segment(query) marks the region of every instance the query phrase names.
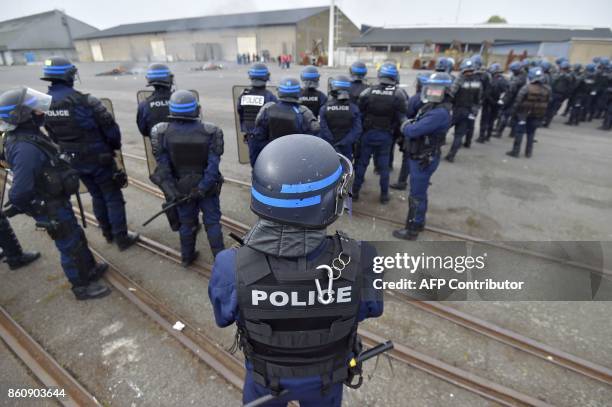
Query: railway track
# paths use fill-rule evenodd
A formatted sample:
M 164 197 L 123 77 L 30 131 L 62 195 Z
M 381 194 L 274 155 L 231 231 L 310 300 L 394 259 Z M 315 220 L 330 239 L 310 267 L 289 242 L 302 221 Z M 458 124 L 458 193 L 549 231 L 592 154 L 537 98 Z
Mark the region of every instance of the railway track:
M 433 301 L 422 301 L 416 300 L 404 294 L 389 290 L 385 292 L 393 298 L 470 330 L 486 336 L 499 342 L 566 369 L 599 381 L 608 385 L 612 385 L 612 370 L 606 367 L 578 357 L 492 323 L 478 318 L 441 303 Z M 233 219 L 223 216 L 221 221 L 223 225 L 240 234 L 244 234 L 249 230 L 249 226 Z M 141 181 L 130 178 L 130 184 L 163 200 L 163 195 L 159 189 Z M 162 251 L 166 249 L 162 245 L 157 247 Z M 173 251 L 173 255 L 179 253 Z
M 484 245 L 511 252 L 517 254 L 529 256 L 557 263 L 566 266 L 574 267 L 580 269 L 600 275 L 612 277 L 612 270 L 597 267 L 580 262 L 563 259 L 543 253 L 514 246 L 502 242 L 490 241 L 459 232 L 449 230 L 444 228 L 428 225 L 424 227 L 428 232 L 449 238 Z M 403 222 L 395 218 L 378 214 L 374 214 L 362 209 L 352 207 L 352 213 L 362 217 L 379 220 L 397 227 L 405 227 Z M 229 177 L 225 177 L 225 181 L 232 184 L 244 187 L 251 188 L 251 183 Z M 146 158 L 141 156 L 128 153 L 123 153 L 124 157 L 139 161 L 146 162 Z M 152 188 L 161 194 L 161 191 L 154 187 L 141 181 L 133 180 L 140 184 Z
M 55 398 L 60 404 L 67 407 L 84 406 L 102 406 L 99 402 L 39 344 L 12 318 L 4 308 L 0 305 L 0 337 L 7 345 L 29 369 L 42 385 L 50 391 L 56 390 L 65 392 L 64 396 L 58 394 Z M 39 389 L 30 389 L 34 391 Z M 18 399 L 15 399 L 16 404 Z
M 109 272 L 105 275 L 108 281 L 146 314 L 198 356 L 203 361 L 216 370 L 230 383 L 241 388 L 244 369 L 240 361 L 198 330 L 195 326 L 169 308 L 145 289 L 129 278 L 110 262 L 98 251 L 92 248 L 93 253 L 101 260 L 109 263 Z M 535 406 L 542 407 L 551 405 L 543 401 L 490 381 L 421 353 L 401 344 L 395 343 L 395 348 L 388 354 L 392 359 L 408 365 L 487 399 L 505 406 Z M 180 252 L 159 242 L 141 235 L 137 244 L 146 250 L 170 260 L 177 264 L 181 262 Z M 371 347 L 385 341 L 386 339 L 361 328 L 359 332 L 366 346 Z M 190 268 L 207 278 L 211 275 L 211 264 L 194 263 Z M 171 327 L 177 320 L 186 325 L 182 332 L 176 331 Z M 86 213 L 87 223 L 97 226 L 97 222 L 92 214 Z

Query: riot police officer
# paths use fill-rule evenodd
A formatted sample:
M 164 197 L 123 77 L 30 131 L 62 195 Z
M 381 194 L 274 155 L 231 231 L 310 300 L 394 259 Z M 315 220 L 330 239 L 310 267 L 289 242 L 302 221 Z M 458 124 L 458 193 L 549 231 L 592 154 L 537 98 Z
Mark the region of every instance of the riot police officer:
M 214 124 L 200 121 L 200 105 L 192 92 L 185 90 L 177 90 L 170 97 L 168 121 L 160 123 L 153 128 L 152 135 L 158 139 L 157 168 L 150 179 L 160 187 L 170 202 L 176 202 L 182 199 L 186 201 L 178 205 L 179 232 L 181 245 L 182 266 L 187 267 L 197 259 L 199 252 L 195 250 L 198 228 L 198 217 L 200 210 L 203 214 L 203 222 L 213 255 L 224 249 L 224 242 L 220 223 L 221 215 L 219 199 L 222 181 L 222 177 L 219 171 L 220 158 L 224 151 L 223 131 Z
M 304 106 L 300 105 L 299 99 L 301 94 L 299 82 L 295 78 L 285 77 L 280 82 L 278 89 L 278 101 L 265 104 L 258 114 L 255 123 L 255 129 L 253 135 L 253 159 L 256 160 L 262 149 L 270 142 L 275 139 L 286 135 L 299 133 L 315 135 L 319 133 L 320 127 L 318 120 L 311 110 Z
M 572 65 L 571 75 L 572 79 L 572 89 L 569 98 L 562 116 L 568 116 L 572 109 L 575 103 L 574 96 L 575 91 L 583 75 L 582 71 L 583 69 L 582 64 L 576 63 Z M 569 121 L 565 123 L 565 124 L 569 124 Z
M 474 62 L 470 59 L 465 59 L 460 66 L 461 73 L 455 80 L 450 89 L 450 95 L 453 100 L 453 116 L 454 136 L 453 143 L 445 159 L 450 162 L 454 162 L 455 157 L 462 144 L 464 137 L 469 137 L 473 133 L 474 123 L 478 113 L 482 90 L 482 83 L 480 78 L 474 75 L 475 69 Z M 469 147 L 471 140 L 466 139 L 463 147 Z
M 573 82 L 570 72 L 570 65 L 568 61 L 563 60 L 558 63 L 559 71 L 552 79 L 552 99 L 548 106 L 545 119 L 542 125 L 544 127 L 548 127 L 554 116 L 556 115 L 564 101 L 568 98 L 572 90 Z
M 509 123 L 511 130 L 511 138 L 513 135 L 514 127 L 516 119 L 511 114 L 513 104 L 516 96 L 521 87 L 526 83 L 526 77 L 524 74 L 523 64 L 517 60 L 508 65 L 512 75 L 509 81 L 507 90 L 501 99 L 502 104 L 501 107 L 502 111 L 496 126 L 495 135 L 496 137 L 501 138 L 505 128 Z
M 532 155 L 535 133 L 542 120 L 545 116 L 547 106 L 550 101 L 552 91 L 546 83 L 546 79 L 543 71 L 541 67 L 530 68 L 528 79 L 528 83 L 524 85 L 518 93 L 513 108 L 513 112 L 517 118 L 513 149 L 506 154 L 517 159 L 519 157 L 521 144 L 524 134 L 527 133 L 527 139 L 525 153 L 526 158 L 530 158 Z
M 331 79 L 330 88 L 330 97 L 322 107 L 319 117 L 321 130 L 319 136 L 326 140 L 335 148 L 337 152 L 343 155 L 352 161 L 353 151 L 354 144 L 360 139 L 362 130 L 361 115 L 357 106 L 350 101 L 350 87 L 351 83 L 348 77 L 341 75 Z
M 126 174 L 118 169 L 114 158 L 121 148 L 121 136 L 119 128 L 113 117 L 96 97 L 79 92 L 73 88 L 77 68 L 68 59 L 61 57 L 53 57 L 45 61 L 42 80 L 51 82 L 47 93 L 54 99 L 45 119 L 45 127 L 53 141 L 59 144 L 60 150 L 70 156 L 72 165 L 79 173 L 81 180 L 87 188 L 92 198 L 93 211 L 105 238 L 109 243 L 114 241 L 120 250 L 124 250 L 134 244 L 139 235 L 128 233 L 125 208 L 125 203 L 121 189 L 127 182 Z
M 146 76 L 147 82 L 147 86 L 152 86 L 154 89 L 153 93 L 138 105 L 137 116 L 137 125 L 140 132 L 143 137 L 150 137 L 152 128 L 158 123 L 167 121 L 167 117 L 169 112 L 168 106 L 174 80 L 174 76 L 167 65 L 159 63 L 152 63 L 148 68 Z
M 51 97 L 29 88 L 23 87 L 6 91 L 0 95 L 0 119 L 1 131 L 6 131 L 6 139 L 2 157 L 13 171 L 13 183 L 8 195 L 10 206 L 4 211 L 7 218 L 24 213 L 34 218 L 38 226 L 46 229 L 60 253 L 63 271 L 72 286 L 72 290 L 77 300 L 85 300 L 102 297 L 110 294 L 110 289 L 99 279 L 107 268 L 107 264 L 97 264 L 87 244 L 87 240 L 83 231 L 78 224 L 70 204 L 70 196 L 79 192 L 79 176 L 57 149 L 40 130 L 45 120 L 45 113 L 51 105 Z
M 397 238 L 409 240 L 416 240 L 420 231 L 424 230 L 428 200 L 427 193 L 431 177 L 439 165 L 441 153 L 440 147 L 451 124 L 451 113 L 452 106 L 447 92 L 454 80 L 448 74 L 435 72 L 423 84 L 421 95 L 421 101 L 416 117 L 403 123 L 401 129 L 406 145 L 404 149 L 409 154 L 410 182 L 409 209 L 404 229 L 394 231 L 393 235 Z
M 591 118 L 592 106 L 596 96 L 595 79 L 596 69 L 595 64 L 590 63 L 585 66 L 584 75 L 577 76 L 572 97 L 573 103 L 570 112 L 569 120 L 564 124 L 571 125 L 578 125 L 580 121 L 584 121 Z
M 405 119 L 406 109 L 405 93 L 397 87 L 398 75 L 397 67 L 392 63 L 383 63 L 378 71 L 378 84 L 368 88 L 362 93 L 359 99 L 359 105 L 363 120 L 363 132 L 359 159 L 356 164 L 356 175 L 353 193 L 353 200 L 358 201 L 360 191 L 370 159 L 373 155 L 375 165 L 379 169 L 380 180 L 380 202 L 386 204 L 389 200 L 388 190 L 389 186 L 389 159 L 394 140 L 393 136 L 394 130 Z
M 352 103 L 358 105 L 358 100 L 360 95 L 368 86 L 365 80 L 368 71 L 366 65 L 361 61 L 356 61 L 350 66 L 349 70 L 351 81 L 350 98 Z
M 503 69 L 499 63 L 493 63 L 489 68 L 489 73 L 491 77 L 490 83 L 483 89 L 482 106 L 480 125 L 480 133 L 477 142 L 482 143 L 490 140 L 492 133 L 494 124 L 498 115 L 501 104 L 503 103 L 500 99 L 508 87 L 508 83 L 503 75 Z
M 300 77 L 303 87 L 299 99 L 301 104 L 311 110 L 315 117 L 319 117 L 319 111 L 327 99 L 327 96 L 322 92 L 317 89 L 319 85 L 320 75 L 317 68 L 311 65 L 312 66 L 306 66 L 301 72 Z
M 261 63 L 256 63 L 249 69 L 248 73 L 251 83 L 251 87 L 244 90 L 241 94 L 238 101 L 237 107 L 240 123 L 240 127 L 249 146 L 249 157 L 251 166 L 255 164 L 256 155 L 254 155 L 253 140 L 253 135 L 256 117 L 263 106 L 267 103 L 277 101 L 276 97 L 273 93 L 266 89 L 266 82 L 270 80 L 270 73 L 266 65 Z
M 36 260 L 40 257 L 40 253 L 36 252 L 24 252 L 5 214 L 0 209 L 0 249 L 3 249 L 0 253 L 0 259 L 3 259 L 8 265 L 11 270 L 16 270 L 29 264 Z
M 269 394 L 280 395 L 267 406 L 285 406 L 289 400 L 298 400 L 301 406 L 340 407 L 342 399 L 342 383 L 350 380 L 356 371 L 346 366 L 351 354 L 359 353 L 358 322 L 366 318 L 381 316 L 383 309 L 381 292 L 372 288 L 372 262 L 376 252 L 372 245 L 354 240 L 340 232 L 328 237 L 326 230 L 342 213 L 351 188 L 352 168 L 350 161 L 337 153 L 328 143 L 318 137 L 296 134 L 274 140 L 261 153 L 253 169 L 251 210 L 260 218 L 244 238 L 244 246 L 223 251 L 216 257 L 208 290 L 217 325 L 223 327 L 237 324 L 236 344 L 245 354 L 246 374 L 243 395 L 244 404 Z

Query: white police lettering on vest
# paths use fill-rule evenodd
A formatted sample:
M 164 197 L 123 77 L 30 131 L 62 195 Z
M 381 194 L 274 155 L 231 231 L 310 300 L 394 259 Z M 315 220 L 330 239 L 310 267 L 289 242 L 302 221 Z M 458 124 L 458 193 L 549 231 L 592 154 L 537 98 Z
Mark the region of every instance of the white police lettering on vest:
M 327 108 L 328 111 L 346 111 L 350 110 L 350 106 L 348 105 L 331 105 L 327 106 Z
M 71 115 L 70 114 L 69 110 L 50 110 L 46 112 L 46 115 L 54 117 L 68 117 Z
M 319 96 L 318 95 L 316 96 L 301 96 L 300 99 L 302 101 L 317 101 L 319 100 Z
M 370 92 L 373 94 L 380 95 L 387 95 L 389 96 L 394 95 L 395 89 L 391 90 L 374 89 Z
M 157 107 L 162 107 L 170 105 L 168 100 L 157 100 L 159 101 L 154 101 L 150 102 L 150 108 Z
M 312 290 L 302 294 L 296 291 L 287 292 L 279 291 L 268 292 L 261 290 L 251 290 L 252 305 L 256 306 L 268 303 L 273 306 L 280 307 L 288 306 L 297 307 L 302 307 L 315 305 L 316 302 L 321 303 L 318 299 L 316 290 Z M 333 299 L 332 303 L 350 303 L 352 299 L 352 289 L 351 285 L 346 287 L 341 287 L 334 291 Z
M 241 98 L 241 105 L 246 106 L 246 105 L 257 106 L 263 106 L 264 104 L 264 100 L 265 100 L 264 96 L 258 95 L 243 95 Z

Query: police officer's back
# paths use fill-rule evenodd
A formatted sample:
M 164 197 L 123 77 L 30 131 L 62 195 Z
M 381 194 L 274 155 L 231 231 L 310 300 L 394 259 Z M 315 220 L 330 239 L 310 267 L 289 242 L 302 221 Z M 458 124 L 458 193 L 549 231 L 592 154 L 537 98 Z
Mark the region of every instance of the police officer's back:
M 102 297 L 109 294 L 110 290 L 100 279 L 108 265 L 96 263 L 87 245 L 87 240 L 83 231 L 78 224 L 70 204 L 70 196 L 79 192 L 79 175 L 59 153 L 57 148 L 40 130 L 51 103 L 51 97 L 29 88 L 23 87 L 7 91 L 0 95 L 0 131 L 6 131 L 5 145 L 0 158 L 6 161 L 13 172 L 13 183 L 8 195 L 10 206 L 4 211 L 7 218 L 24 212 L 34 218 L 38 226 L 46 229 L 61 254 L 61 265 L 66 276 L 72 286 L 72 290 L 78 301 Z
M 365 174 L 371 157 L 374 157 L 375 164 L 379 171 L 380 177 L 380 203 L 387 203 L 389 199 L 388 193 L 389 181 L 389 159 L 394 139 L 393 135 L 396 128 L 405 119 L 406 107 L 405 93 L 397 87 L 399 73 L 394 63 L 383 63 L 378 72 L 379 83 L 368 88 L 361 93 L 359 100 L 359 105 L 363 120 L 363 132 L 359 159 L 356 164 L 356 176 L 352 199 L 358 200 L 361 187 L 364 181 Z
M 320 112 L 319 117 L 321 127 L 320 136 L 334 146 L 337 152 L 352 160 L 353 150 L 354 144 L 359 140 L 362 130 L 361 116 L 358 107 L 350 101 L 350 81 L 348 77 L 341 75 L 331 79 L 330 87 L 331 87 L 330 97 L 323 106 Z
M 161 122 L 167 121 L 169 110 L 168 106 L 174 80 L 174 76 L 167 65 L 159 63 L 153 63 L 148 68 L 146 76 L 147 82 L 147 86 L 151 86 L 154 88 L 153 93 L 138 105 L 136 122 L 140 132 L 143 137 L 150 137 L 151 129 L 157 124 Z
M 359 97 L 364 90 L 369 86 L 366 82 L 365 78 L 368 71 L 366 65 L 361 61 L 356 61 L 350 66 L 349 71 L 351 78 L 350 98 L 352 103 L 354 103 L 358 106 L 359 101 Z
M 178 206 L 179 230 L 183 266 L 187 267 L 199 256 L 195 247 L 198 228 L 198 213 L 203 212 L 203 221 L 213 255 L 224 249 L 223 237 L 220 222 L 221 215 L 219 198 L 222 179 L 219 169 L 220 160 L 224 150 L 223 131 L 212 123 L 200 121 L 200 106 L 192 92 L 185 90 L 176 90 L 171 97 L 169 107 L 169 122 L 161 122 L 153 128 L 153 134 L 158 140 L 157 169 L 150 179 L 161 188 L 169 201 L 174 202 L 187 197 L 187 201 Z
M 358 352 L 357 322 L 365 318 L 380 316 L 383 309 L 382 298 L 371 288 L 372 262 L 375 251 L 370 245 L 358 242 L 341 233 L 328 236 L 325 229 L 343 212 L 344 202 L 348 197 L 352 175 L 351 163 L 322 139 L 306 135 L 290 135 L 271 142 L 261 153 L 253 170 L 251 210 L 260 218 L 244 238 L 244 247 L 222 251 L 216 258 L 209 286 L 209 295 L 219 327 L 238 325 L 237 344 L 245 353 L 247 370 L 243 398 L 245 404 L 271 392 L 290 391 L 286 397 L 281 396 L 274 405 L 284 405 L 289 400 L 298 400 L 302 406 L 341 406 L 342 384 L 352 373 L 347 364 L 350 354 Z M 332 282 L 333 297 L 329 297 L 328 284 L 331 272 L 339 278 Z
M 294 78 L 286 77 L 280 80 L 278 88 L 278 101 L 268 103 L 262 107 L 256 118 L 254 134 L 253 135 L 253 157 L 252 162 L 255 162 L 261 150 L 270 142 L 285 135 L 298 133 L 316 135 L 320 129 L 319 122 L 310 109 L 300 104 L 299 99 L 301 92 L 300 83 Z
M 73 167 L 78 171 L 82 181 L 86 186 L 92 198 L 93 211 L 107 241 L 116 243 L 120 250 L 125 250 L 137 241 L 137 235 L 127 232 L 125 203 L 121 189 L 127 181 L 125 174 L 117 168 L 114 158 L 121 146 L 121 134 L 118 126 L 113 117 L 96 97 L 79 92 L 73 88 L 77 68 L 67 58 L 53 57 L 45 61 L 42 80 L 51 82 L 47 93 L 53 98 L 45 123 L 45 127 L 53 141 L 57 143 L 62 151 L 70 156 Z
M 304 68 L 301 73 L 300 76 L 303 86 L 299 99 L 300 103 L 311 111 L 315 117 L 319 117 L 319 111 L 327 99 L 326 95 L 318 89 L 320 77 L 317 67 L 311 65 Z
M 503 69 L 499 63 L 493 63 L 489 68 L 490 80 L 489 84 L 483 88 L 482 99 L 482 108 L 480 124 L 480 134 L 477 142 L 483 143 L 490 140 L 492 134 L 494 123 L 498 115 L 501 106 L 503 102 L 500 100 L 503 94 L 507 91 L 508 83 L 503 75 Z
M 267 103 L 278 101 L 276 96 L 266 88 L 266 83 L 270 78 L 270 73 L 266 65 L 261 63 L 256 63 L 249 69 L 248 74 L 252 87 L 244 89 L 237 102 L 237 110 L 239 117 L 241 130 L 249 147 L 249 155 L 251 166 L 253 166 L 256 158 L 254 154 L 253 141 L 253 135 L 255 127 L 255 121 L 260 110 Z

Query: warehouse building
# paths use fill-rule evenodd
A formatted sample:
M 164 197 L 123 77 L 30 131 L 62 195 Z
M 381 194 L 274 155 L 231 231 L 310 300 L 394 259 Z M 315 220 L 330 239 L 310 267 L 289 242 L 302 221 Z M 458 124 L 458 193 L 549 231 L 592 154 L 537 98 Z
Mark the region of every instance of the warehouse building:
M 196 60 L 201 61 L 216 60 L 234 61 L 238 54 L 254 54 L 275 57 L 281 54 L 289 54 L 296 58 L 312 54 L 324 54 L 327 49 L 329 18 L 329 7 L 314 7 L 309 8 L 197 17 L 121 25 L 75 38 L 75 45 L 82 61 L 165 61 Z M 335 42 L 337 46 L 347 46 L 350 41 L 358 37 L 360 33 L 356 25 L 351 22 L 342 11 L 336 8 L 335 13 L 336 29 Z
M 58 9 L 46 12 L 0 22 L 0 65 L 8 65 L 40 62 L 48 57 L 58 55 L 74 59 L 77 55 L 73 43 L 73 38 L 94 32 L 99 30 L 94 27 L 67 15 Z
M 497 56 L 506 56 L 510 53 L 516 55 L 537 56 L 550 58 L 565 57 L 577 62 L 589 62 L 593 56 L 612 55 L 612 31 L 608 28 L 544 26 L 521 26 L 506 24 L 482 24 L 467 26 L 415 26 L 400 28 L 385 28 L 373 27 L 364 32 L 359 38 L 351 42 L 351 46 L 372 53 L 384 53 L 399 60 L 403 60 L 407 64 L 411 64 L 410 59 L 451 52 L 463 54 L 480 53 Z

